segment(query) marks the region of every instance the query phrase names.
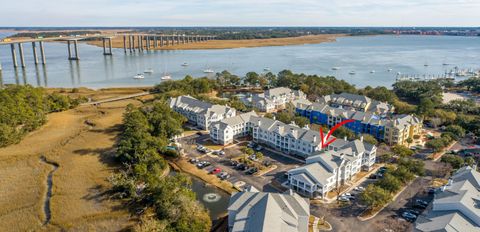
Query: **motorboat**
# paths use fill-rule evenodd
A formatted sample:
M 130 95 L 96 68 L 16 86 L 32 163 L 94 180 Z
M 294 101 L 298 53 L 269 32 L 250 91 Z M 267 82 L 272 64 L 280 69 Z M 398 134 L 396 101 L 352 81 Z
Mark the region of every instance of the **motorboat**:
M 171 80 L 171 76 L 165 73 L 161 78 L 161 80 Z
M 185 67 L 189 65 L 187 62 L 184 62 L 181 66 Z
M 267 67 L 263 69 L 263 70 L 267 72 L 271 71 L 271 69 Z
M 376 72 L 375 70 L 371 70 L 370 73 L 372 73 L 372 74 Z
M 138 74 L 134 76 L 133 79 L 144 79 L 144 75 L 142 74 Z
M 206 69 L 202 71 L 205 73 L 214 73 L 214 70 L 210 69 Z
M 341 68 L 339 67 L 332 67 L 332 70 L 339 70 Z
M 144 73 L 151 74 L 154 72 L 153 69 L 149 68 L 150 69 L 146 69 L 144 72 Z
M 350 71 L 349 74 L 351 75 L 355 75 L 357 73 L 354 71 Z
M 390 68 L 386 71 L 390 72 L 394 70 L 393 69 Z

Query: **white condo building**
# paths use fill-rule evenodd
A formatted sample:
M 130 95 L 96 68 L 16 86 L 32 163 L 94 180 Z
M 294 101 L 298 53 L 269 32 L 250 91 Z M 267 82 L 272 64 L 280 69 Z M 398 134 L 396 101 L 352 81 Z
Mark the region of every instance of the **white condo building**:
M 328 192 L 342 185 L 347 181 L 351 180 L 353 176 L 363 170 L 370 170 L 375 162 L 376 156 L 376 146 L 363 142 L 363 139 L 351 141 L 343 140 L 337 140 L 328 146 L 327 150 L 319 152 L 306 159 L 306 165 L 287 172 L 288 176 L 288 183 L 290 188 L 306 196 L 313 197 L 320 197 L 324 198 Z
M 210 127 L 211 123 L 223 120 L 223 119 L 233 117 L 236 115 L 236 110 L 230 107 L 221 105 L 214 105 L 210 103 L 198 100 L 188 95 L 184 96 L 180 96 L 169 100 L 169 106 L 175 111 L 181 114 L 187 118 L 189 122 L 195 125 L 201 129 L 206 130 Z
M 277 87 L 279 88 L 274 88 L 264 91 L 264 93 L 257 94 L 253 94 L 251 98 L 243 99 L 244 103 L 257 109 L 264 112 L 272 112 L 281 109 L 285 108 L 285 104 L 293 101 L 302 99 L 306 99 L 306 95 L 302 91 L 298 90 L 292 90 L 288 88 L 282 87 Z
M 308 129 L 308 127 L 301 128 L 294 124 L 286 124 L 282 122 L 263 117 L 251 117 L 252 136 L 254 141 L 258 143 L 264 144 L 276 150 L 286 153 L 306 158 L 315 152 L 321 150 L 320 132 Z
M 209 129 L 211 138 L 215 143 L 225 145 L 233 143 L 233 139 L 240 137 L 244 137 L 250 134 L 251 127 L 250 118 L 259 116 L 253 111 L 247 113 L 241 114 L 234 117 L 228 118 L 218 122 L 212 123 Z

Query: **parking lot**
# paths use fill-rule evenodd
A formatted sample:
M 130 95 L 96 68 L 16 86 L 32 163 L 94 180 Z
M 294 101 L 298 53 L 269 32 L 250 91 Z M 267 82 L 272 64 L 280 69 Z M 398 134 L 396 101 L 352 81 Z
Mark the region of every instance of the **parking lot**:
M 178 140 L 191 163 L 196 165 L 202 162 L 207 162 L 210 164 L 202 169 L 219 176 L 222 172 L 225 178 L 224 172 L 228 173 L 228 177 L 225 180 L 240 188 L 244 188 L 249 186 L 253 186 L 261 191 L 270 192 L 277 192 L 287 190 L 280 185 L 287 180 L 285 174 L 287 170 L 301 166 L 303 164 L 297 160 L 268 149 L 260 149 L 264 157 L 260 160 L 254 162 L 256 167 L 264 163 L 269 165 L 264 165 L 266 170 L 259 170 L 257 173 L 251 174 L 248 172 L 254 167 L 252 165 L 245 167 L 236 162 L 238 159 L 246 157 L 243 150 L 249 142 L 240 143 L 228 146 L 223 149 L 219 146 L 208 146 L 211 142 L 208 135 L 195 134 L 190 136 L 182 138 Z M 200 147 L 205 147 L 206 151 L 197 149 Z M 218 150 L 208 149 L 213 147 L 218 148 Z M 215 152 L 221 149 L 222 153 Z M 267 170 L 271 171 L 262 173 Z

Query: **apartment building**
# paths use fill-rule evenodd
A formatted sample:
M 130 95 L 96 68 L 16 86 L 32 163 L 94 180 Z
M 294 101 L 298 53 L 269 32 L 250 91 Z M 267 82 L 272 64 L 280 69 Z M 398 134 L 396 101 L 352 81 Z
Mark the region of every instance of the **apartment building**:
M 432 207 L 427 208 L 427 213 L 418 217 L 414 231 L 422 232 L 431 231 L 480 231 L 480 210 L 479 206 L 480 198 L 480 173 L 468 166 L 460 169 L 452 176 L 448 184 L 442 187 L 440 192 L 436 193 L 433 202 Z
M 235 138 L 244 137 L 250 134 L 252 126 L 251 128 L 250 118 L 254 116 L 257 117 L 259 116 L 254 111 L 242 114 L 233 117 L 224 119 L 218 122 L 212 123 L 209 130 L 210 132 L 210 136 L 213 141 L 218 144 L 225 145 L 233 143 Z
M 318 103 L 326 104 L 336 108 L 351 109 L 358 111 L 367 112 L 371 112 L 382 115 L 394 112 L 394 107 L 386 102 L 381 102 L 362 95 L 353 94 L 347 93 L 337 94 L 327 95 L 322 97 L 317 100 Z
M 295 100 L 306 99 L 306 95 L 302 91 L 298 90 L 292 90 L 288 88 L 282 87 L 277 87 L 279 88 L 274 88 L 264 91 L 264 93 L 257 94 L 253 94 L 251 97 L 241 100 L 246 104 L 255 108 L 263 112 L 272 112 L 280 110 L 285 108 L 286 104 Z
M 313 153 L 321 150 L 320 132 L 311 130 L 307 127 L 301 128 L 294 124 L 286 124 L 282 122 L 263 117 L 250 117 L 250 124 L 252 128 L 252 133 L 253 141 L 263 144 L 269 147 L 287 154 L 295 155 L 303 158 L 307 158 Z
M 369 134 L 379 140 L 384 141 L 391 145 L 399 144 L 406 145 L 406 139 L 420 133 L 423 121 L 419 118 L 411 115 L 393 115 L 379 114 L 372 112 L 357 111 L 353 108 L 346 109 L 344 108 L 339 108 L 323 103 L 315 103 L 308 105 L 309 104 L 298 103 L 296 106 L 296 113 L 309 119 L 311 123 L 330 126 L 331 127 L 347 119 L 353 119 L 355 122 L 346 124 L 345 127 L 357 134 Z
M 211 123 L 215 122 L 220 121 L 226 118 L 230 118 L 236 116 L 236 110 L 230 107 L 222 105 L 216 105 L 196 99 L 188 95 L 184 96 L 181 96 L 174 98 L 169 99 L 169 104 L 170 108 L 186 117 L 191 124 L 195 125 L 202 130 L 206 130 L 210 127 Z
M 324 198 L 328 192 L 333 190 L 351 180 L 353 176 L 363 170 L 367 171 L 371 169 L 376 160 L 376 146 L 362 141 L 363 139 L 351 141 L 343 140 L 337 140 L 333 143 L 325 150 L 318 152 L 307 158 L 304 166 L 294 169 L 288 171 L 288 184 L 290 188 L 305 196 L 313 198 L 319 197 Z
M 241 192 L 237 192 L 232 195 L 229 202 L 228 213 L 228 232 L 252 232 L 256 231 L 269 232 L 308 232 L 310 210 L 309 205 L 309 200 L 300 196 L 293 191 L 289 191 L 285 193 L 272 193 L 260 192 L 252 186 Z
M 384 137 L 384 141 L 388 144 L 393 145 L 395 144 L 408 145 L 407 139 L 412 138 L 416 135 L 420 135 L 423 123 L 421 119 L 417 117 L 410 115 L 397 115 L 390 120 L 386 121 Z

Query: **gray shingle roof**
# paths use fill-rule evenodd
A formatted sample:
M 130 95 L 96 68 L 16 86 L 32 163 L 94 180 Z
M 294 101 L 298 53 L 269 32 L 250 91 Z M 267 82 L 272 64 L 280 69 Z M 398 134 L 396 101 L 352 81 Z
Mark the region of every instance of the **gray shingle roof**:
M 291 136 L 297 139 L 301 139 L 303 141 L 317 145 L 321 144 L 320 137 L 320 132 L 303 128 L 293 125 L 289 125 L 282 122 L 267 118 L 263 117 L 259 117 L 251 116 L 250 121 L 254 126 L 258 126 L 261 129 L 265 131 L 277 131 L 280 135 L 285 136 Z
M 480 231 L 480 191 L 478 187 L 479 179 L 479 173 L 469 167 L 463 167 L 457 171 L 455 175 L 453 175 L 449 184 L 442 189 L 442 191 L 436 194 L 433 202 L 433 206 L 426 216 L 422 216 L 417 220 L 416 229 L 418 231 Z
M 260 192 L 256 191 L 246 191 L 235 193 L 231 197 L 228 209 L 229 213 L 229 226 L 233 232 L 252 232 L 256 231 L 269 232 L 308 232 L 309 201 L 301 197 L 297 194 L 291 191 L 286 194 Z

